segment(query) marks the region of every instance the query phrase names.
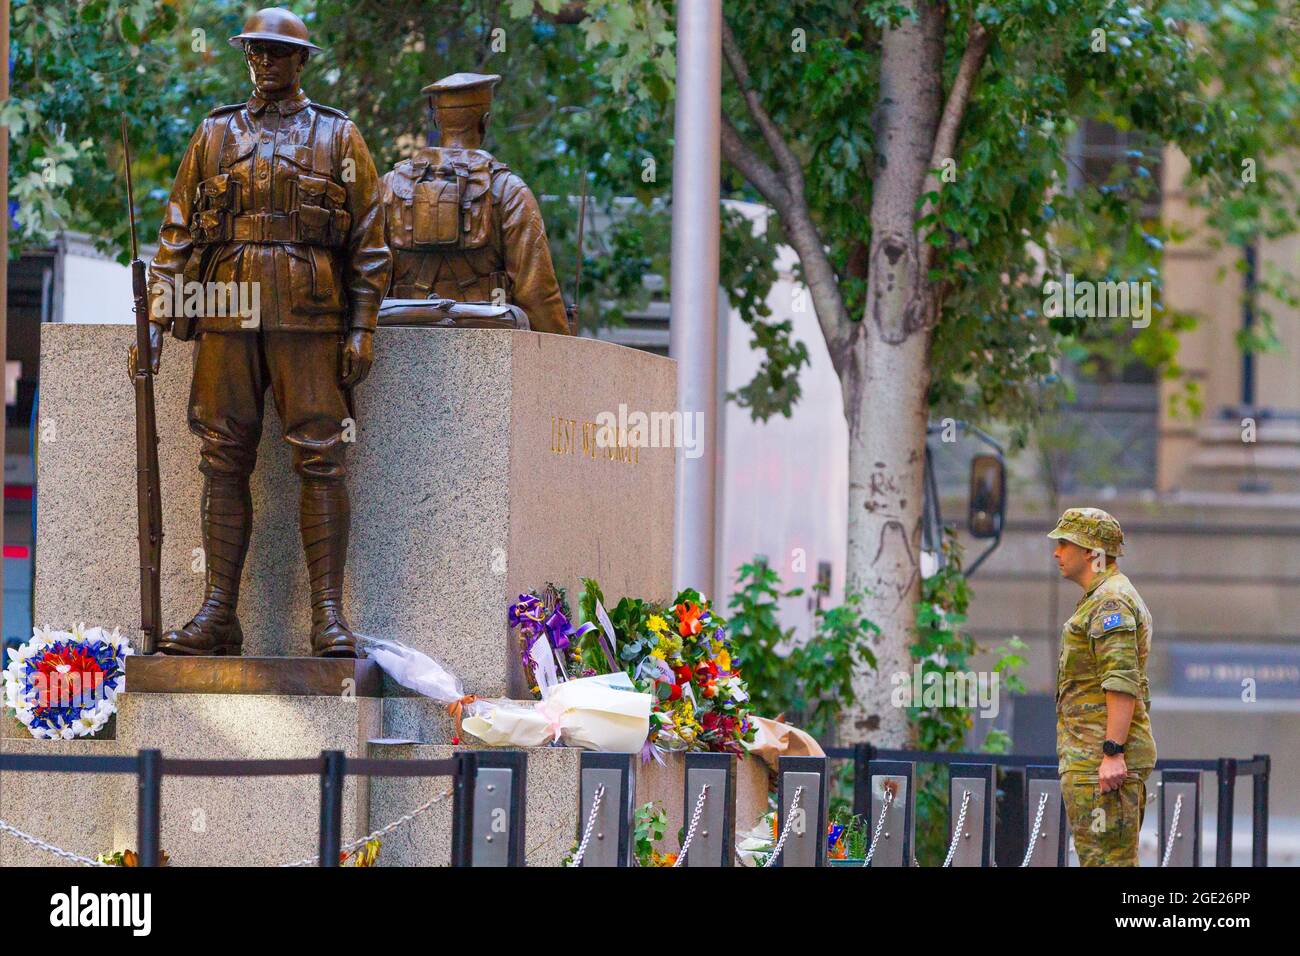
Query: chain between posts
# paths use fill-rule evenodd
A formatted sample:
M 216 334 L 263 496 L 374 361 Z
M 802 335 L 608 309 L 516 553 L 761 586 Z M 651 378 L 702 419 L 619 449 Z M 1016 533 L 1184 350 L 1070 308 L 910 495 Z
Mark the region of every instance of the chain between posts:
M 592 807 L 578 848 L 569 866 L 578 868 L 582 863 L 605 791 L 604 783 L 598 785 L 594 793 Z
M 694 837 L 707 796 L 710 785 L 704 783 L 697 800 L 681 850 L 673 864 L 673 868 L 682 866 L 685 861 Z
M 763 863 L 764 869 L 773 866 L 782 851 L 797 811 L 803 790 L 803 786 L 797 786 L 782 830 L 770 857 Z
M 964 824 L 971 794 L 971 790 L 964 790 L 962 802 L 958 818 L 955 825 L 951 843 L 942 867 L 946 868 L 950 867 L 956 851 Z
M 1049 794 L 1045 789 L 1041 794 L 1033 826 L 1024 858 L 1021 865 L 1022 868 L 1028 867 L 1033 854 L 1040 831 L 1045 808 Z
M 366 835 L 341 846 L 340 851 L 342 855 L 348 854 L 369 842 L 386 835 L 412 820 L 446 798 L 452 795 L 452 790 L 448 789 L 431 798 L 423 804 L 389 824 Z M 278 864 L 278 868 L 291 868 L 315 866 L 321 858 L 317 855 L 288 863 Z
M 1175 803 L 1174 811 L 1166 846 L 1159 867 L 1164 868 L 1168 866 L 1175 840 L 1178 834 L 1178 827 L 1180 819 L 1183 798 L 1183 794 L 1179 793 L 1177 797 Z
M 881 834 L 886 816 L 893 799 L 893 792 L 886 790 L 882 808 L 873 835 L 868 852 L 865 856 L 862 866 L 865 868 L 870 864 L 876 850 L 879 838 Z
M 11 825 L 0 819 L 0 831 L 6 832 L 38 848 L 58 856 L 78 863 L 84 866 L 105 867 L 113 865 L 68 851 L 46 842 Z

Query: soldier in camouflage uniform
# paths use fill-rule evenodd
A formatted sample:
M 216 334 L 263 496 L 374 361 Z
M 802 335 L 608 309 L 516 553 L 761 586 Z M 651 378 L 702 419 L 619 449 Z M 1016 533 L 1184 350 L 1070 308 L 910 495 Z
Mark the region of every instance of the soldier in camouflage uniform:
M 1123 534 L 1117 519 L 1096 508 L 1067 509 L 1049 536 L 1057 541 L 1054 555 L 1062 576 L 1082 586 L 1084 594 L 1062 632 L 1057 688 L 1057 745 L 1063 798 L 1081 866 L 1137 866 L 1138 838 L 1146 802 L 1146 780 L 1157 760 L 1149 719 L 1150 694 L 1146 668 L 1152 633 L 1152 615 L 1128 578 L 1120 572 L 1115 559 L 1123 553 Z

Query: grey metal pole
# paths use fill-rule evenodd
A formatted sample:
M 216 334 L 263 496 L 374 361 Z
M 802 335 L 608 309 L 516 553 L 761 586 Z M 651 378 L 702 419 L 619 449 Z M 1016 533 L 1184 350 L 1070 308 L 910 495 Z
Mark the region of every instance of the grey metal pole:
M 8 176 L 9 132 L 7 126 L 0 125 L 0 212 L 3 216 L 3 226 L 0 230 L 0 364 L 7 359 L 7 338 L 8 307 L 7 294 L 9 250 L 8 245 L 9 208 L 8 203 Z M 7 52 L 10 48 L 10 0 L 0 0 L 0 48 Z M 3 489 L 3 466 L 7 439 L 6 434 L 7 408 L 4 415 L 0 415 L 0 489 Z M 10 93 L 9 66 L 6 58 L 5 69 L 0 71 L 0 101 L 8 101 Z M 0 498 L 0 552 L 3 548 L 4 526 L 2 503 Z M 0 649 L 4 642 L 4 630 L 3 609 L 0 605 Z M 3 589 L 3 560 L 0 560 L 0 589 Z M 0 650 L 0 658 L 6 656 Z
M 717 442 L 717 363 L 719 310 L 721 0 L 683 0 L 677 4 L 677 48 L 672 211 L 670 355 L 678 362 L 678 407 L 696 430 L 698 456 L 689 457 L 684 448 L 678 448 L 674 548 L 674 587 L 695 586 L 712 599 L 721 599 L 715 592 L 716 481 L 720 451 Z

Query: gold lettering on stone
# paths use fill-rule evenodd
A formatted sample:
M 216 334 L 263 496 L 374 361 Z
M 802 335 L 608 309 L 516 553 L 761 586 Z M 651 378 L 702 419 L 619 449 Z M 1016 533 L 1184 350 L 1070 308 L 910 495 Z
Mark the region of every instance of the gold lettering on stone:
M 602 427 L 593 420 L 577 419 L 552 414 L 550 447 L 553 454 L 572 455 L 579 454 L 594 461 L 603 460 L 628 464 L 640 464 L 640 447 L 625 440 L 620 443 L 617 433 L 606 428 L 607 437 L 612 437 L 614 444 L 601 445 Z

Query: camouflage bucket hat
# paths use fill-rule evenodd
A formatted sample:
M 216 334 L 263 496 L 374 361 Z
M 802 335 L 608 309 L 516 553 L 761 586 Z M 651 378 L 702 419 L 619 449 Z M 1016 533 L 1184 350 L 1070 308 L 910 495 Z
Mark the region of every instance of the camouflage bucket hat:
M 1054 529 L 1048 534 L 1049 538 L 1066 540 L 1090 550 L 1099 550 L 1110 556 L 1116 557 L 1123 554 L 1123 534 L 1119 522 L 1107 512 L 1094 508 L 1071 508 L 1063 513 Z

